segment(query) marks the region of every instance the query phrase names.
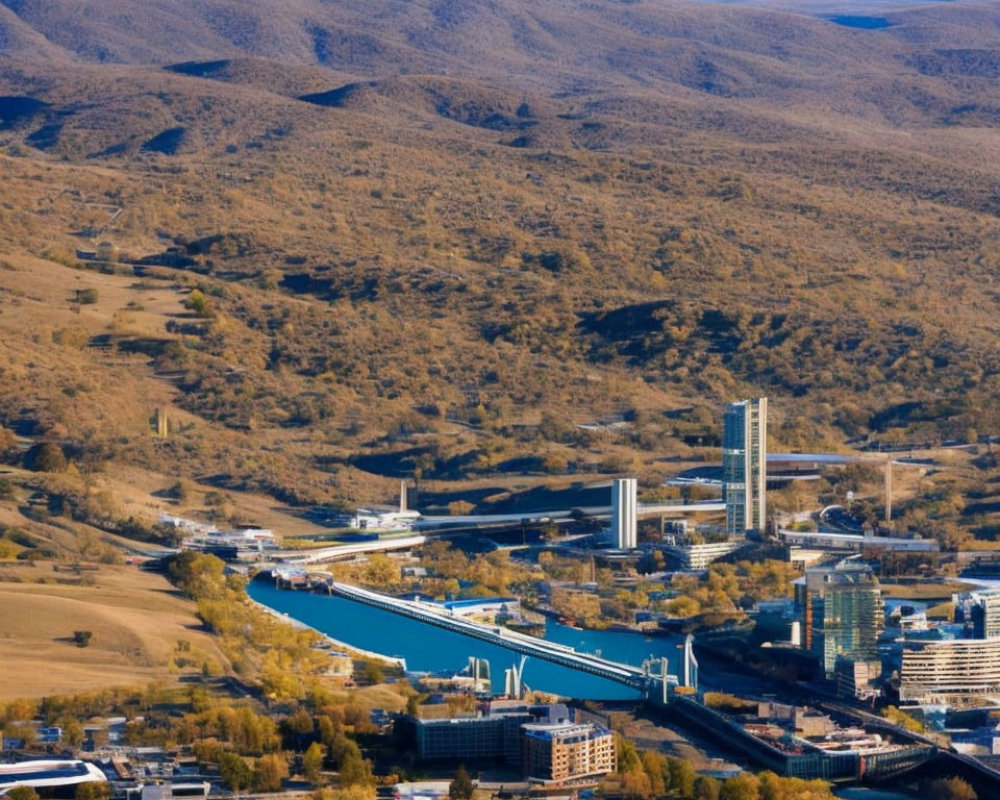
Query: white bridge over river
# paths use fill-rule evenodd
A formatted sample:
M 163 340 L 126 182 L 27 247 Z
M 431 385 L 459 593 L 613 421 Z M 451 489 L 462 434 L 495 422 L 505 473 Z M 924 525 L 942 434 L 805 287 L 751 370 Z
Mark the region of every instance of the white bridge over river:
M 452 616 L 447 609 L 435 604 L 399 599 L 346 584 L 334 582 L 330 587 L 333 593 L 349 599 L 497 645 L 521 654 L 534 657 L 568 668 L 584 672 L 628 686 L 641 692 L 646 699 L 666 702 L 669 688 L 678 686 L 676 676 L 668 674 L 667 662 L 665 658 L 645 663 L 643 667 L 636 667 L 578 651 L 571 647 L 530 636 L 499 626 L 487 625 Z M 695 681 L 696 668 L 689 639 L 684 649 L 687 683 Z

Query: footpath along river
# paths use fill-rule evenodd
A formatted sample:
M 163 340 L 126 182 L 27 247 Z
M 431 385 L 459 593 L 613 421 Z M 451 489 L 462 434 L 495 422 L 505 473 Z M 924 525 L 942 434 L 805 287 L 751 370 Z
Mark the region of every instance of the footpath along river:
M 456 672 L 466 665 L 470 656 L 489 659 L 494 691 L 503 692 L 504 670 L 520 660 L 520 655 L 508 649 L 340 597 L 277 589 L 267 579 L 257 579 L 248 586 L 248 596 L 264 605 L 301 622 L 349 646 L 405 659 L 408 670 L 433 672 L 451 670 Z M 579 630 L 548 619 L 544 639 L 620 662 L 638 666 L 648 657 L 667 657 L 675 674 L 683 638 L 676 635 L 648 637 L 632 632 Z M 524 669 L 523 681 L 533 689 L 580 699 L 614 700 L 635 699 L 639 694 L 629 687 L 530 657 Z

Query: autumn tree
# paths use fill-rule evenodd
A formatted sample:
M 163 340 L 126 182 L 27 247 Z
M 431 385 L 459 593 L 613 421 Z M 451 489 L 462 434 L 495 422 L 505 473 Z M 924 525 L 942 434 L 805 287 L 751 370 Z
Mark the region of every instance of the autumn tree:
M 110 784 L 105 781 L 88 781 L 77 785 L 74 795 L 74 800 L 108 800 L 111 795 L 111 789 Z
M 719 800 L 720 790 L 720 782 L 714 778 L 707 776 L 698 776 L 695 780 L 693 790 L 693 800 Z
M 670 779 L 670 788 L 679 796 L 685 798 L 692 797 L 694 791 L 695 771 L 691 763 L 683 759 L 675 758 L 668 758 L 667 763 Z
M 379 588 L 385 588 L 399 583 L 401 575 L 401 569 L 398 561 L 383 553 L 376 553 L 369 556 L 368 561 L 364 569 L 363 578 L 366 583 Z
M 338 762 L 339 783 L 342 788 L 356 785 L 369 786 L 374 784 L 371 768 L 371 763 L 363 758 L 357 744 L 352 740 L 344 737 L 341 746 L 341 752 Z
M 30 450 L 26 456 L 27 466 L 34 471 L 43 472 L 66 472 L 68 463 L 62 448 L 57 444 L 50 442 L 45 442 Z
M 232 752 L 224 752 L 221 757 L 218 764 L 221 781 L 236 794 L 251 786 L 255 774 L 244 758 Z
M 669 776 L 669 770 L 666 758 L 662 753 L 654 750 L 645 750 L 642 755 L 642 764 L 649 781 L 650 793 L 655 797 L 662 797 L 666 792 L 666 785 L 665 776 Z
M 9 790 L 5 795 L 8 800 L 39 800 L 39 794 L 32 786 L 16 786 Z
M 474 786 L 470 776 L 464 765 L 459 765 L 454 774 L 449 787 L 449 796 L 450 800 L 471 800 L 474 792 Z
M 313 742 L 304 753 L 302 757 L 302 771 L 308 781 L 315 786 L 320 784 L 322 780 L 322 768 L 325 755 L 325 748 L 318 742 Z
M 270 753 L 262 756 L 255 762 L 252 781 L 255 790 L 263 792 L 277 792 L 281 790 L 283 781 L 289 774 L 287 758 L 283 755 L 278 753 Z
M 300 708 L 281 722 L 280 728 L 283 740 L 285 746 L 300 751 L 307 747 L 314 734 L 314 722 L 312 716 L 304 709 Z
M 950 777 L 933 780 L 928 783 L 923 794 L 929 800 L 977 800 L 977 794 L 971 785 L 963 779 L 958 777 Z
M 759 800 L 759 794 L 760 780 L 751 773 L 743 772 L 724 781 L 719 794 L 719 800 Z

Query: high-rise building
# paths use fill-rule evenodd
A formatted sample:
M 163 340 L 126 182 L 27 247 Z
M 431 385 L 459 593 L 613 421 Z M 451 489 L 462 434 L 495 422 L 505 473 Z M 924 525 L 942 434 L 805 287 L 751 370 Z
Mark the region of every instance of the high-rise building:
M 727 532 L 730 536 L 745 535 L 749 532 L 763 533 L 766 521 L 767 397 L 762 397 L 729 404 L 724 412 L 722 449 L 723 459 L 723 483 L 726 507 L 726 520 Z
M 970 615 L 973 628 L 973 636 L 977 639 L 991 639 L 1000 637 L 1000 592 L 994 590 L 973 592 L 968 595 L 971 602 Z
M 832 568 L 820 568 L 807 570 L 804 583 L 796 586 L 797 602 L 803 612 L 805 632 L 803 646 L 819 660 L 827 677 L 834 677 L 838 655 L 860 661 L 878 660 L 877 639 L 883 627 L 884 609 L 881 594 L 876 577 L 867 565 L 844 562 Z
M 612 486 L 612 537 L 616 547 L 620 549 L 635 549 L 637 545 L 637 479 L 633 478 L 614 479 Z

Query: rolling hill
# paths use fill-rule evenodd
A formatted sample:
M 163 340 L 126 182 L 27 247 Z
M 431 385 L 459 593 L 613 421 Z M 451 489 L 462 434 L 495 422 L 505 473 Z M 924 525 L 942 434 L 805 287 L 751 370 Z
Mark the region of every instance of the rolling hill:
M 256 490 L 290 504 L 386 499 L 395 475 L 493 481 L 510 472 L 636 472 L 654 486 L 668 469 L 661 456 L 704 458 L 717 435 L 719 407 L 733 397 L 761 392 L 773 397 L 775 448 L 968 438 L 997 431 L 1000 148 L 995 129 L 1000 100 L 1000 12 L 991 3 L 885 4 L 876 13 L 822 3 L 797 11 L 730 4 L 643 2 L 264 2 L 7 1 L 0 8 L 0 330 L 0 424 L 23 435 L 22 446 L 55 440 L 83 473 L 111 464 L 133 465 L 231 492 Z M 609 441 L 576 425 L 623 413 L 632 427 Z M 153 439 L 148 421 L 156 407 L 167 407 L 176 423 L 168 440 Z M 400 461 L 380 475 L 363 468 L 388 454 Z

